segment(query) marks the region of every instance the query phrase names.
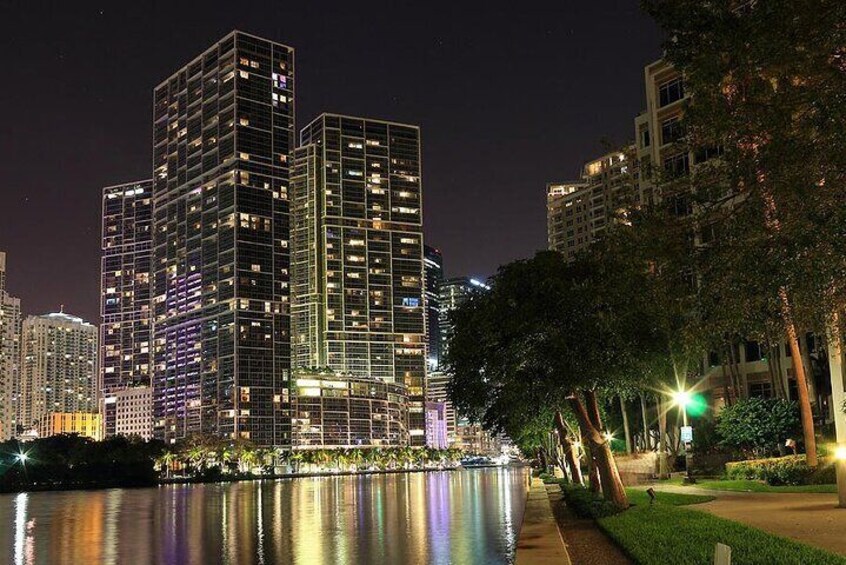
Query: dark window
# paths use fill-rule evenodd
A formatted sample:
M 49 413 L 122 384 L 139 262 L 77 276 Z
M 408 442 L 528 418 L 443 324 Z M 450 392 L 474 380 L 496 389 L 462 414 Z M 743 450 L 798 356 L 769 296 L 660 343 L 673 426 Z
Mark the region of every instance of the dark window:
M 683 135 L 683 128 L 679 118 L 670 118 L 670 119 L 663 121 L 661 127 L 661 139 L 663 144 L 673 143 L 679 140 Z
M 668 177 L 675 178 L 685 175 L 689 172 L 689 156 L 687 152 L 683 152 L 666 158 L 664 161 L 664 170 Z
M 684 98 L 684 86 L 681 78 L 676 78 L 659 85 L 659 107 L 662 107 Z
M 773 397 L 772 383 L 768 382 L 764 382 L 760 383 L 749 383 L 749 396 L 752 397 L 769 398 Z
M 762 349 L 759 343 L 755 341 L 746 341 L 745 344 L 745 362 L 752 362 L 761 360 L 764 357 Z

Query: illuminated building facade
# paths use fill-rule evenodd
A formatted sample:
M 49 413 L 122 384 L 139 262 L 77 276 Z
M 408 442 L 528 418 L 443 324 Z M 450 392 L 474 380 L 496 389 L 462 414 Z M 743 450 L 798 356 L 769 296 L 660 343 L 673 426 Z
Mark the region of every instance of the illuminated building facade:
M 100 414 L 85 412 L 49 412 L 40 419 L 37 430 L 39 437 L 46 437 L 63 434 L 75 434 L 98 441 L 102 439 L 102 423 Z
M 24 427 L 37 429 L 47 413 L 97 413 L 97 327 L 77 317 L 60 312 L 37 316 L 29 316 L 22 322 L 21 345 L 22 349 L 21 372 L 20 422 Z
M 426 363 L 426 333 L 423 262 L 420 133 L 418 127 L 379 120 L 323 114 L 301 131 L 301 147 L 297 149 L 293 187 L 292 268 L 293 282 L 294 366 L 298 368 L 328 368 L 335 372 L 406 385 L 409 399 L 409 432 L 411 445 L 425 444 L 424 408 Z
M 425 403 L 426 425 L 426 446 L 437 449 L 446 449 L 449 445 L 447 432 L 446 409 L 446 404 L 443 402 L 434 402 L 428 401 Z
M 448 444 L 454 444 L 456 436 L 456 413 L 452 402 L 449 398 L 447 388 L 451 380 L 451 376 L 448 372 L 442 371 L 429 372 L 427 379 L 427 402 L 443 404 L 443 411 L 444 429 Z
M 101 402 L 115 392 L 130 387 L 149 387 L 151 383 L 151 307 L 150 278 L 152 239 L 152 180 L 144 180 L 104 188 L 102 202 L 101 314 L 100 338 L 99 385 Z M 105 437 L 116 434 L 115 412 L 101 405 Z
M 440 251 L 435 247 L 424 245 L 424 267 L 426 307 L 427 351 L 428 371 L 437 371 L 441 364 L 440 354 L 441 339 L 440 324 L 440 288 L 443 281 L 443 259 Z
M 108 431 L 108 435 L 137 436 L 146 440 L 153 439 L 153 390 L 151 386 L 135 386 L 112 391 L 101 399 L 101 414 L 104 421 L 104 431 Z M 113 426 L 109 428 L 107 421 L 113 422 Z
M 571 261 L 577 253 L 587 249 L 595 239 L 601 235 L 611 223 L 617 221 L 625 210 L 641 203 L 640 186 L 638 179 L 639 169 L 628 154 L 635 152 L 633 148 L 628 148 L 624 151 L 609 153 L 585 164 L 579 181 L 551 183 L 547 184 L 547 228 L 549 249 L 558 251 Z
M 19 376 L 21 325 L 21 306 L 20 299 L 12 296 L 7 292 L 6 281 L 6 256 L 5 252 L 0 252 L 0 442 L 16 435 L 16 431 L 19 390 Z
M 250 440 L 259 445 L 290 446 L 289 380 L 290 370 L 289 293 L 289 172 L 294 144 L 294 51 L 290 47 L 236 31 L 223 38 L 154 89 L 153 263 L 152 267 L 154 427 L 156 436 L 169 442 L 196 432 Z
M 409 436 L 407 428 L 409 399 L 404 385 L 373 378 L 366 378 L 328 372 L 295 372 L 294 385 L 292 393 L 292 429 L 293 445 L 294 449 L 403 446 L 407 444 Z

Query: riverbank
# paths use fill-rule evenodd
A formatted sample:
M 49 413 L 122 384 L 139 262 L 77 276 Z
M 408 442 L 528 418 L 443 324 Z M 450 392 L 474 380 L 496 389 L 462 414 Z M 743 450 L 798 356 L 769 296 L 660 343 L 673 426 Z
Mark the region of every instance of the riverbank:
M 226 482 L 233 482 L 257 480 L 271 480 L 286 479 L 332 477 L 381 475 L 403 473 L 455 471 L 464 468 L 460 466 L 453 467 L 431 468 L 389 469 L 379 469 L 359 471 L 326 471 L 310 473 L 288 473 L 261 475 L 246 474 L 242 475 L 223 475 L 215 478 L 193 477 L 181 477 L 165 479 L 160 479 L 156 484 L 162 485 L 179 484 L 196 484 Z

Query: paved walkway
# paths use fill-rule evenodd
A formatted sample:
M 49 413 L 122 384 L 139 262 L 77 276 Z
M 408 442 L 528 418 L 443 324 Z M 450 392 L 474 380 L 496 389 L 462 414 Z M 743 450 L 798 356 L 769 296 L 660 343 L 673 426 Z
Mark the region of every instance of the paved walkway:
M 706 494 L 715 496 L 716 500 L 707 503 L 688 506 L 687 508 L 705 511 L 724 518 L 744 523 L 762 530 L 834 552 L 846 555 L 846 509 L 837 507 L 837 493 L 756 493 L 734 492 L 657 484 L 654 489 L 687 494 Z
M 558 529 L 556 521 L 552 511 L 545 486 L 541 480 L 533 477 L 527 500 L 516 553 L 516 565 L 571 565 L 570 559 Z

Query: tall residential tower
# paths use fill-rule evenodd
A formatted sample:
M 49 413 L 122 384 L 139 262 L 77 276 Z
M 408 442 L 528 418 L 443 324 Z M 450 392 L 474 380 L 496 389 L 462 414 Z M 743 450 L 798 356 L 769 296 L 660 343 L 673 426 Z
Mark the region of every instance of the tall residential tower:
M 20 299 L 12 296 L 7 292 L 6 283 L 6 256 L 5 252 L 0 252 L 0 442 L 15 435 L 16 430 L 19 390 L 20 339 L 21 321 L 21 310 Z
M 101 313 L 99 379 L 101 410 L 105 436 L 118 434 L 116 402 L 115 394 L 126 389 L 139 387 L 148 389 L 151 385 L 151 308 L 150 279 L 152 236 L 152 180 L 144 180 L 104 188 L 102 202 Z
M 328 368 L 336 372 L 404 384 L 409 396 L 409 433 L 411 445 L 423 445 L 425 439 L 424 422 L 426 343 L 423 257 L 421 169 L 419 127 L 365 118 L 322 114 L 301 131 L 301 147 L 297 149 L 293 194 L 292 263 L 294 304 L 294 367 L 303 369 Z
M 75 316 L 60 312 L 37 316 L 28 316 L 22 323 L 21 390 L 19 409 L 21 425 L 27 428 L 37 428 L 56 414 L 93 414 L 97 412 L 97 327 Z
M 443 260 L 441 250 L 425 244 L 424 249 L 424 264 L 426 311 L 427 341 L 428 349 L 427 358 L 429 371 L 437 371 L 441 364 L 440 347 L 441 343 L 440 320 L 440 288 L 443 281 Z
M 290 358 L 289 311 L 289 171 L 294 143 L 294 49 L 237 31 L 225 36 L 154 89 L 153 261 L 152 265 L 154 397 L 155 435 L 169 442 L 198 432 L 249 439 L 259 445 L 290 445 L 289 382 Z

